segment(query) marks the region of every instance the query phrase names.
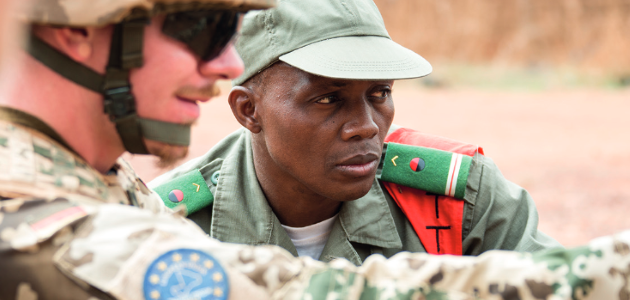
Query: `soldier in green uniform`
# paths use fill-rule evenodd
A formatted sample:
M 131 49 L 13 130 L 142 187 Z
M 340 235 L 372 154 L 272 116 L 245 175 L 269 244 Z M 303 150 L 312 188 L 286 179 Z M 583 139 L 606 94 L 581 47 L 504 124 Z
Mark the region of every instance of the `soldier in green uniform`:
M 284 0 L 275 9 L 249 13 L 245 18 L 237 48 L 245 62 L 245 71 L 235 82 L 228 99 L 235 117 L 245 127 L 227 137 L 205 154 L 154 180 L 150 184 L 170 207 L 186 204 L 190 218 L 212 237 L 222 241 L 254 245 L 269 244 L 279 245 L 297 256 L 309 256 L 326 262 L 342 256 L 358 266 L 370 255 L 377 253 L 389 257 L 401 251 L 476 255 L 491 249 L 531 251 L 560 246 L 557 242 L 537 230 L 538 217 L 534 203 L 526 191 L 505 179 L 491 159 L 484 156 L 481 148 L 391 125 L 394 113 L 391 91 L 395 79 L 414 78 L 430 74 L 431 66 L 425 59 L 390 40 L 377 7 L 371 0 L 337 1 Z

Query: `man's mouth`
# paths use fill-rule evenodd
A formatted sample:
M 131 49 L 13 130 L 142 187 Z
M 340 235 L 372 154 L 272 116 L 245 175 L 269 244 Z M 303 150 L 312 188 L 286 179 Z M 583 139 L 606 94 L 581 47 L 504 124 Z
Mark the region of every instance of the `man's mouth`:
M 184 118 L 183 122 L 193 121 L 199 118 L 200 114 L 200 108 L 198 103 L 202 101 L 194 99 L 188 97 L 176 96 L 176 99 L 179 100 L 178 110 L 178 114 L 181 113 Z M 208 100 L 208 99 L 203 102 Z
M 191 102 L 194 103 L 198 104 L 200 102 L 206 102 L 212 99 L 210 98 L 212 97 L 207 97 L 191 95 L 176 95 L 176 98 L 181 101 Z
M 206 101 L 202 101 L 194 99 L 178 96 L 175 97 L 180 101 L 192 103 L 196 105 L 200 104 L 198 103 L 201 102 L 206 102 L 207 100 Z
M 184 101 L 197 102 L 207 102 L 212 98 L 220 95 L 220 90 L 218 86 L 214 84 L 208 85 L 201 88 L 195 88 L 190 86 L 186 86 L 178 90 L 176 94 L 177 98 Z
M 182 113 L 186 116 L 186 121 L 194 121 L 200 117 L 200 110 L 199 103 L 208 102 L 214 97 L 220 95 L 220 90 L 217 85 L 213 84 L 198 88 L 190 86 L 185 86 L 177 91 L 175 94 L 175 98 L 179 100 L 181 104 L 180 107 L 182 109 Z
M 335 166 L 336 169 L 349 176 L 354 177 L 358 177 L 373 176 L 375 173 L 378 166 L 379 160 L 379 156 L 373 153 L 357 155 L 343 161 Z

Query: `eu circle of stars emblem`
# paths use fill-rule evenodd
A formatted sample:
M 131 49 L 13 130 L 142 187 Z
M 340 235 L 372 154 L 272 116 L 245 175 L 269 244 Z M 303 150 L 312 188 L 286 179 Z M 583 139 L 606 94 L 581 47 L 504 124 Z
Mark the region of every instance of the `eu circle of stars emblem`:
M 224 270 L 217 260 L 210 255 L 202 251 L 191 249 L 178 249 L 167 252 L 156 259 L 148 268 L 144 280 L 144 295 L 146 300 L 172 299 L 226 300 L 229 292 L 229 285 L 227 276 Z

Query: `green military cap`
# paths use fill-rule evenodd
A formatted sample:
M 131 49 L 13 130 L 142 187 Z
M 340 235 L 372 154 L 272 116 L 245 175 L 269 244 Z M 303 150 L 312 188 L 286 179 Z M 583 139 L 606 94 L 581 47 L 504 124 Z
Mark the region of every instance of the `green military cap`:
M 282 61 L 311 74 L 333 78 L 366 80 L 386 79 L 390 80 L 423 77 L 432 71 L 431 65 L 421 56 L 391 40 L 378 9 L 372 0 L 281 0 L 276 8 L 264 11 L 253 11 L 247 14 L 242 25 L 241 37 L 235 45 L 245 64 L 245 72 L 232 83 L 239 85 L 277 61 Z

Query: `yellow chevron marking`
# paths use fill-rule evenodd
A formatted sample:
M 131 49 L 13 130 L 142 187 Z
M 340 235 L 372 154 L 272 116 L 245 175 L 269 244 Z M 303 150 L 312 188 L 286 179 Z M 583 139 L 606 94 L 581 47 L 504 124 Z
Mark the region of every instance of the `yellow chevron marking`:
M 200 186 L 199 184 L 193 183 L 192 183 L 195 187 L 196 185 L 196 192 L 199 192 Z
M 396 156 L 391 159 L 391 160 L 394 166 L 397 166 L 397 163 L 396 165 L 395 160 L 399 157 L 397 156 Z

